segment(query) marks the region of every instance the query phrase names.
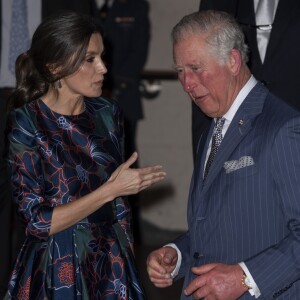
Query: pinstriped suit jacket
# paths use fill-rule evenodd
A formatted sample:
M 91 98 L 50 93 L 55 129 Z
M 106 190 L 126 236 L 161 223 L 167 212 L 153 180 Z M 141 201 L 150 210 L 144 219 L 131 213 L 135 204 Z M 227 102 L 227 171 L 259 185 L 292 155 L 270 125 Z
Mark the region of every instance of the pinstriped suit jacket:
M 300 63 L 300 39 L 298 38 L 300 30 L 300 0 L 280 0 L 277 9 L 269 42 L 264 63 L 261 62 L 257 44 L 256 30 L 243 24 L 242 28 L 245 35 L 246 41 L 250 49 L 250 54 L 248 66 L 257 80 L 265 82 L 272 93 L 280 97 L 285 101 L 300 109 L 300 103 L 299 99 L 300 89 L 300 79 L 299 75 Z M 226 11 L 234 16 L 238 22 L 245 24 L 255 24 L 255 17 L 253 0 L 201 0 L 199 9 L 204 10 L 213 9 Z M 209 119 L 201 112 L 197 106 L 193 104 L 192 109 L 193 150 L 195 153 L 200 134 L 203 130 L 204 124 L 208 123 Z
M 190 267 L 215 262 L 234 264 L 244 261 L 263 295 L 259 299 L 300 299 L 300 135 L 300 113 L 273 95 L 259 82 L 252 90 L 241 105 L 227 131 L 204 184 L 203 181 L 203 172 L 205 157 L 213 126 L 200 137 L 197 161 L 191 183 L 188 207 L 188 232 L 175 241 L 183 256 L 179 277 L 185 276 L 184 288 L 194 277 L 190 271 Z M 224 162 L 238 160 L 245 155 L 253 158 L 255 164 L 227 173 L 224 167 Z M 240 299 L 254 299 L 247 291 Z M 183 295 L 181 299 L 191 299 Z

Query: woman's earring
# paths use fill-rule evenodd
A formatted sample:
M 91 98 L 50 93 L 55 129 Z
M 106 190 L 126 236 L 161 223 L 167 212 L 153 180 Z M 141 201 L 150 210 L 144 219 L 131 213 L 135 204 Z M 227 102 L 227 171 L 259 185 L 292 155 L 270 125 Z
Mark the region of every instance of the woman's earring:
M 62 85 L 60 80 L 58 80 L 54 83 L 54 87 L 57 89 L 63 88 L 62 87 Z

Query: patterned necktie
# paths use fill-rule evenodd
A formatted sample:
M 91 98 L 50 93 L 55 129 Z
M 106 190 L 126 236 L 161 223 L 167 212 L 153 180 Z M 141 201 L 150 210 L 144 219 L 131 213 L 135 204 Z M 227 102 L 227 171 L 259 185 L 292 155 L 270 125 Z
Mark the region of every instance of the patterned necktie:
M 28 49 L 29 45 L 29 35 L 27 19 L 27 0 L 13 0 L 12 5 L 12 12 L 11 23 L 10 36 L 9 65 L 9 69 L 14 75 L 15 69 L 15 63 L 18 55 L 24 52 Z
M 222 141 L 222 129 L 224 125 L 225 121 L 225 118 L 217 118 L 214 129 L 214 132 L 212 138 L 212 142 L 211 149 L 205 168 L 204 176 L 204 180 L 205 180 L 208 174 L 210 168 L 217 152 L 220 145 Z
M 257 35 L 257 39 L 258 47 L 262 63 L 263 62 L 264 62 L 265 55 L 271 31 L 274 18 L 275 1 L 273 0 L 259 0 L 256 11 L 256 15 Z

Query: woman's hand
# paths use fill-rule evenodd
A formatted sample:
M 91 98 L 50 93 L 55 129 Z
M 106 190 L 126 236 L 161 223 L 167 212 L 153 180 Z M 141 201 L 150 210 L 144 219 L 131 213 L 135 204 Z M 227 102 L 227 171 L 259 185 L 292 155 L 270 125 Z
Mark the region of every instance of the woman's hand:
M 75 224 L 95 211 L 108 202 L 118 197 L 137 193 L 142 190 L 160 181 L 165 177 L 166 173 L 161 171 L 163 167 L 159 166 L 155 166 L 135 169 L 131 169 L 130 166 L 138 159 L 138 155 L 135 151 L 129 159 L 115 170 L 107 182 L 92 192 L 80 198 L 80 201 L 73 201 L 66 204 L 55 207 L 53 212 L 52 219 L 51 229 L 49 234 L 51 235 L 61 231 Z
M 115 197 L 128 195 L 135 194 L 143 190 L 160 181 L 166 177 L 166 173 L 162 171 L 162 166 L 159 165 L 141 168 L 129 168 L 137 160 L 138 156 L 137 152 L 134 152 L 129 159 L 118 167 L 113 173 L 109 179 L 107 183 L 113 184 L 114 186 Z

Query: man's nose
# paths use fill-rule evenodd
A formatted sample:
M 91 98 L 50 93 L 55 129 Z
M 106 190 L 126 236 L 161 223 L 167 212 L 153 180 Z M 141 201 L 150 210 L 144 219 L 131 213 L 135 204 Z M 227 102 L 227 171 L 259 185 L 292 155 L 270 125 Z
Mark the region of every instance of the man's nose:
M 195 85 L 191 80 L 185 80 L 183 83 L 183 87 L 185 92 L 189 93 L 194 89 Z

